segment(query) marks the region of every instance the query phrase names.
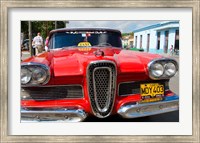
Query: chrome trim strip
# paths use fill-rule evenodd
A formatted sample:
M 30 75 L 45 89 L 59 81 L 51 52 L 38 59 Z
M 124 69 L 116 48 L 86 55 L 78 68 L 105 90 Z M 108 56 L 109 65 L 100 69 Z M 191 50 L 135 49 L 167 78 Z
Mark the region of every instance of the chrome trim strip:
M 21 122 L 59 122 L 79 122 L 85 120 L 87 116 L 87 114 L 84 110 L 80 109 L 72 109 L 62 108 L 64 109 L 60 109 L 56 110 L 57 109 L 51 110 L 35 110 L 21 109 Z
M 169 62 L 173 62 L 175 65 L 177 70 L 175 75 L 172 76 L 172 77 L 176 75 L 179 69 L 178 68 L 178 64 L 176 60 L 171 58 L 157 58 L 152 60 L 148 63 L 147 67 L 148 69 L 148 74 L 151 79 L 156 80 L 164 79 L 168 79 L 172 78 L 167 76 L 165 77 L 163 77 L 163 75 L 159 77 L 157 78 L 156 78 L 150 74 L 152 73 L 149 72 L 150 71 L 151 65 L 155 63 L 156 62 L 165 62 L 165 63 Z M 166 72 L 164 70 L 163 74 Z
M 158 102 L 147 103 L 141 104 L 135 103 L 121 106 L 117 112 L 119 114 L 124 118 L 135 118 L 149 116 L 164 113 L 170 112 L 174 111 L 179 110 L 179 101 L 178 99 L 172 100 L 166 100 Z
M 110 75 L 109 84 L 109 93 L 112 93 L 112 91 L 111 87 L 112 83 L 111 84 L 112 80 L 111 82 L 112 73 L 111 69 L 107 67 L 98 67 L 94 69 L 93 72 L 93 82 L 94 94 L 95 102 L 97 107 L 100 112 L 105 112 L 109 109 L 109 105 L 111 101 L 111 95 L 110 97 L 108 93 L 107 97 L 108 95 L 108 98 L 106 102 L 106 106 L 102 109 L 101 108 L 98 101 L 96 90 L 95 74 L 96 71 L 100 69 L 107 69 L 108 70 Z
M 117 70 L 116 63 L 114 61 L 106 60 L 100 60 L 96 61 L 93 61 L 88 64 L 86 74 L 87 72 L 87 86 L 88 94 L 90 101 L 89 100 L 90 106 L 94 115 L 100 118 L 104 118 L 108 117 L 111 113 L 113 109 L 116 95 L 115 96 L 116 92 L 116 85 L 117 81 L 116 83 L 117 75 Z M 109 112 L 106 116 L 102 116 L 95 112 L 93 108 L 92 107 L 91 99 L 89 93 L 89 82 L 88 84 L 89 80 L 89 70 L 88 72 L 90 65 L 98 63 L 102 63 L 102 62 L 104 63 L 105 62 L 113 64 L 115 67 L 115 71 L 116 69 L 115 74 L 114 76 L 113 74 L 113 78 L 115 81 L 114 86 L 113 84 L 114 90 L 113 105 L 112 105 L 110 113 Z
M 22 63 L 21 65 L 21 69 L 22 67 L 33 66 L 39 66 L 43 68 L 43 70 L 44 68 L 47 74 L 47 77 L 45 81 L 43 83 L 39 84 L 32 84 L 28 83 L 24 85 L 22 83 L 21 86 L 23 87 L 27 87 L 38 86 L 47 84 L 49 82 L 51 74 L 49 66 L 48 66 L 44 64 L 33 62 L 29 62 L 25 63 Z M 30 79 L 29 83 L 31 81 Z M 21 80 L 20 81 L 21 83 Z

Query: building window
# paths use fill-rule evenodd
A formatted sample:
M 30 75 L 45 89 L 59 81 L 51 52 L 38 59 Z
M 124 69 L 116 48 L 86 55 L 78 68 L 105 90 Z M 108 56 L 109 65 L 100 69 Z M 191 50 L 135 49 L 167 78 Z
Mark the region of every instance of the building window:
M 133 49 L 133 41 L 130 41 L 130 45 L 129 43 L 131 49 L 132 47 Z
M 165 37 L 168 38 L 169 32 L 170 31 L 165 31 Z
M 147 52 L 149 52 L 150 40 L 150 34 L 147 34 Z
M 179 39 L 179 30 L 176 30 L 176 32 L 175 39 Z
M 142 47 L 142 35 L 140 35 L 140 50 Z
M 161 49 L 160 48 L 160 32 L 157 32 L 157 50 Z
M 157 32 L 157 37 L 161 38 L 160 37 L 160 32 Z
M 135 48 L 137 48 L 137 36 L 135 36 Z
M 178 53 L 179 49 L 179 30 L 176 30 L 176 31 L 175 35 L 176 33 L 175 38 L 175 44 L 174 49 L 175 53 Z
M 165 42 L 164 49 L 164 53 L 167 53 L 168 49 L 168 39 L 169 31 L 165 31 Z
M 179 30 L 176 30 L 176 36 L 179 36 Z

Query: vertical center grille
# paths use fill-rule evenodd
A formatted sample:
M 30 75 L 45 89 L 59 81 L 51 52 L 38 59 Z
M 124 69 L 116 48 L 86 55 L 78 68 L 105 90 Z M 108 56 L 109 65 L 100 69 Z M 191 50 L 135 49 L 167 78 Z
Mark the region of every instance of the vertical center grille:
M 90 100 L 92 108 L 93 111 L 96 116 L 102 118 L 106 117 L 111 113 L 114 102 L 115 93 L 116 85 L 115 87 L 116 81 L 116 68 L 114 63 L 110 61 L 95 61 L 97 62 L 92 62 L 88 67 L 87 71 L 88 89 Z

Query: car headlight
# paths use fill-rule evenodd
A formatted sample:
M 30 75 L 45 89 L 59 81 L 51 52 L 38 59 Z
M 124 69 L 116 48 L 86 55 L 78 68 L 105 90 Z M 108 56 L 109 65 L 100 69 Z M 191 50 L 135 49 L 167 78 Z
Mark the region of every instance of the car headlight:
M 164 71 L 164 67 L 161 65 L 163 64 L 157 63 L 153 65 L 152 64 L 151 73 L 154 77 L 159 77 L 163 75 Z
M 26 84 L 30 82 L 32 75 L 31 71 L 27 68 L 24 68 L 24 66 L 21 70 L 21 82 L 22 84 Z
M 164 79 L 168 79 L 174 76 L 178 70 L 178 65 L 176 61 L 172 59 L 166 58 L 163 58 L 159 59 L 155 59 L 148 64 L 149 77 L 152 79 L 157 80 Z
M 170 62 L 170 63 L 165 64 L 165 74 L 170 77 L 174 76 L 176 74 L 177 70 L 175 64 Z
M 21 66 L 21 83 L 23 86 L 27 86 L 38 85 L 45 84 L 49 81 L 50 73 L 49 67 L 43 64 L 35 63 L 23 63 Z
M 37 68 L 33 69 L 32 74 L 32 78 L 33 82 L 38 83 L 43 83 L 47 78 L 47 73 L 46 72 L 43 68 L 39 67 L 35 67 Z

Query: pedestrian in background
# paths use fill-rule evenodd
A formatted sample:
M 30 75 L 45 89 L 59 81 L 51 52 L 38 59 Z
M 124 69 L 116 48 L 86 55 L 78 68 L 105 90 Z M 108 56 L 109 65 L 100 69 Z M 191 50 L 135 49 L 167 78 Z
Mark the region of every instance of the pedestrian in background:
M 39 31 L 36 37 L 34 37 L 32 44 L 33 48 L 35 48 L 35 53 L 36 55 L 43 52 L 43 39 L 40 35 Z
M 36 47 L 33 43 L 33 39 L 32 42 L 32 47 L 33 51 L 32 49 L 33 55 L 36 55 L 36 50 L 35 49 Z
M 45 46 L 45 51 L 48 51 L 48 46 L 49 36 L 46 37 Z
M 170 51 L 170 55 L 173 56 L 174 50 L 173 45 L 171 45 Z

